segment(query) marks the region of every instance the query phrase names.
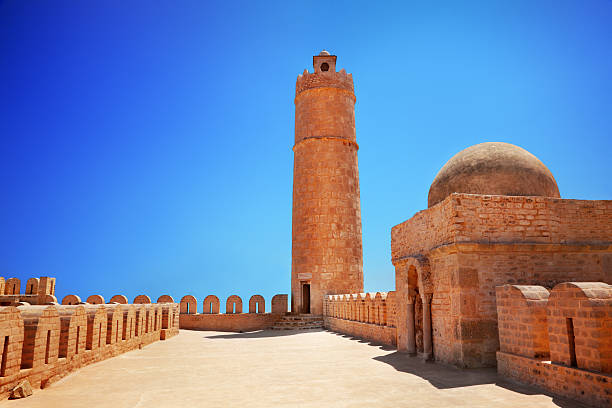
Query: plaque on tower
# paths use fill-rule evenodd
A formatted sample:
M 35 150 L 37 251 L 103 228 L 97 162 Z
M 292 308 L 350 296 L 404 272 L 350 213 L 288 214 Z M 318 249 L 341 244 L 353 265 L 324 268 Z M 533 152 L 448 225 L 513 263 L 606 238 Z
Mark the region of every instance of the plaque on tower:
M 312 277 L 312 273 L 298 273 L 298 280 L 310 280 Z

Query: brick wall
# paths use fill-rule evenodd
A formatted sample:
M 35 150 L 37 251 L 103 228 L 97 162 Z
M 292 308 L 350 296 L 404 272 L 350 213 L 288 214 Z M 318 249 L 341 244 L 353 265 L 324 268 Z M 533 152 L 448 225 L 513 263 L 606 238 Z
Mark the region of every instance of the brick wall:
M 392 228 L 392 260 L 396 268 L 396 286 L 400 324 L 397 330 L 401 348 L 405 329 L 402 325 L 408 300 L 408 289 L 433 294 L 431 306 L 434 356 L 436 360 L 464 367 L 495 366 L 498 347 L 495 286 L 507 284 L 538 285 L 549 288 L 566 281 L 596 281 L 612 283 L 612 201 L 569 200 L 539 197 L 519 197 L 452 194 L 441 203 L 418 213 L 409 220 Z M 408 286 L 408 265 L 413 263 L 417 271 L 416 283 Z M 419 343 L 421 328 L 417 327 L 417 347 Z M 417 299 L 417 314 L 421 308 Z
M 546 313 L 549 294 L 548 290 L 540 286 L 503 285 L 496 288 L 498 322 L 500 351 L 532 358 L 544 359 L 550 357 L 547 324 L 547 317 Z
M 580 401 L 595 407 L 608 408 L 612 405 L 612 376 L 601 373 L 595 373 L 553 363 L 502 352 L 497 353 L 497 370 L 500 376 L 514 381 L 539 387 L 549 392 L 568 398 Z
M 168 338 L 178 333 L 178 304 L 167 303 L 156 305 L 92 305 L 88 304 L 74 305 L 52 305 L 40 306 L 0 307 L 0 399 L 8 397 L 12 388 L 26 378 L 34 388 L 44 388 L 54 381 L 83 366 L 97 362 L 143 346 L 158 340 Z M 152 324 L 147 327 L 136 330 L 136 322 L 145 320 L 144 314 L 148 309 L 152 318 Z M 108 329 L 113 330 L 112 343 L 106 343 Z M 115 331 L 117 322 L 121 322 L 118 338 Z M 121 328 L 125 321 L 128 329 L 124 334 Z M 114 329 L 108 325 L 108 320 L 114 322 Z M 166 321 L 162 320 L 162 316 L 167 316 Z
M 589 370 L 612 374 L 612 286 L 601 282 L 570 282 L 557 285 L 551 292 L 547 307 L 547 314 L 548 334 L 550 345 L 550 358 L 554 362 Z
M 262 330 L 272 327 L 288 310 L 288 294 L 276 294 L 271 301 L 271 313 L 266 313 L 265 299 L 260 295 L 253 295 L 248 301 L 248 313 L 242 300 L 239 296 L 233 295 L 226 300 L 224 309 L 226 313 L 220 314 L 220 302 L 218 297 L 214 295 L 207 295 L 203 302 L 203 313 L 199 314 L 194 306 L 197 302 L 196 298 L 190 295 L 182 297 L 180 308 L 180 325 L 181 329 L 238 332 Z

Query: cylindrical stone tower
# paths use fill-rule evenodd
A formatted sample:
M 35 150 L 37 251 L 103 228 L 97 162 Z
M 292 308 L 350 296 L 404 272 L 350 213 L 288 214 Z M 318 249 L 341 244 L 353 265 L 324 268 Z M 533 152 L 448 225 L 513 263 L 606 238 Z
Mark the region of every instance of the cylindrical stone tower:
M 323 314 L 323 295 L 363 292 L 362 240 L 359 183 L 354 109 L 355 99 L 352 76 L 343 70 L 336 72 L 336 57 L 323 50 L 319 55 L 313 57 L 314 73 L 306 71 L 296 81 L 294 166 L 292 236 L 292 296 L 291 305 L 293 313 L 310 313 L 318 315 Z

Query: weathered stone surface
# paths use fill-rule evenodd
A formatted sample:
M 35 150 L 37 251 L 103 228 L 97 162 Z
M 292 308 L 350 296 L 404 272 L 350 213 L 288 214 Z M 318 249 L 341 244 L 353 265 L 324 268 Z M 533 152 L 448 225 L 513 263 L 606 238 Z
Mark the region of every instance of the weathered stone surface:
M 354 110 L 355 99 L 352 76 L 343 71 L 336 72 L 336 56 L 321 54 L 313 58 L 314 73 L 306 72 L 298 77 L 296 84 L 294 166 L 292 230 L 292 312 L 322 315 L 323 297 L 328 294 L 361 292 L 363 288 L 362 244 L 360 197 Z
M 547 167 L 535 156 L 522 148 L 508 143 L 496 142 L 487 142 L 468 147 L 455 155 L 444 165 L 435 178 L 429 190 L 428 207 L 431 207 L 445 199 L 450 193 L 466 193 L 492 195 L 560 197 L 559 191 L 555 179 Z
M 11 393 L 10 398 L 13 399 L 18 399 L 27 397 L 32 395 L 33 393 L 32 388 L 28 380 L 27 379 L 22 381 L 18 384 L 18 385 L 11 390 Z

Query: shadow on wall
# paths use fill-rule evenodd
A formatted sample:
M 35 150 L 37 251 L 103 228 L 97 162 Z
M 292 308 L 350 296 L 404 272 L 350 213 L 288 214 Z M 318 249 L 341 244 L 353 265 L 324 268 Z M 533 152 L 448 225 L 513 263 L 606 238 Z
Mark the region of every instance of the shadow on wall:
M 440 363 L 425 362 L 419 357 L 412 357 L 404 353 L 398 352 L 394 352 L 383 356 L 373 357 L 376 360 L 390 365 L 398 371 L 414 375 L 419 377 L 427 381 L 438 389 L 447 389 L 465 387 L 487 384 L 493 384 L 511 391 L 526 395 L 546 395 L 551 397 L 557 406 L 565 408 L 584 408 L 588 406 L 566 399 L 557 397 L 533 387 L 511 382 L 499 377 L 495 368 L 474 368 L 462 369 Z
M 262 330 L 249 332 L 207 336 L 203 338 L 212 339 L 240 339 L 257 338 L 278 337 L 296 335 L 300 334 L 304 334 L 325 331 L 322 329 L 312 329 L 307 331 L 301 330 Z

